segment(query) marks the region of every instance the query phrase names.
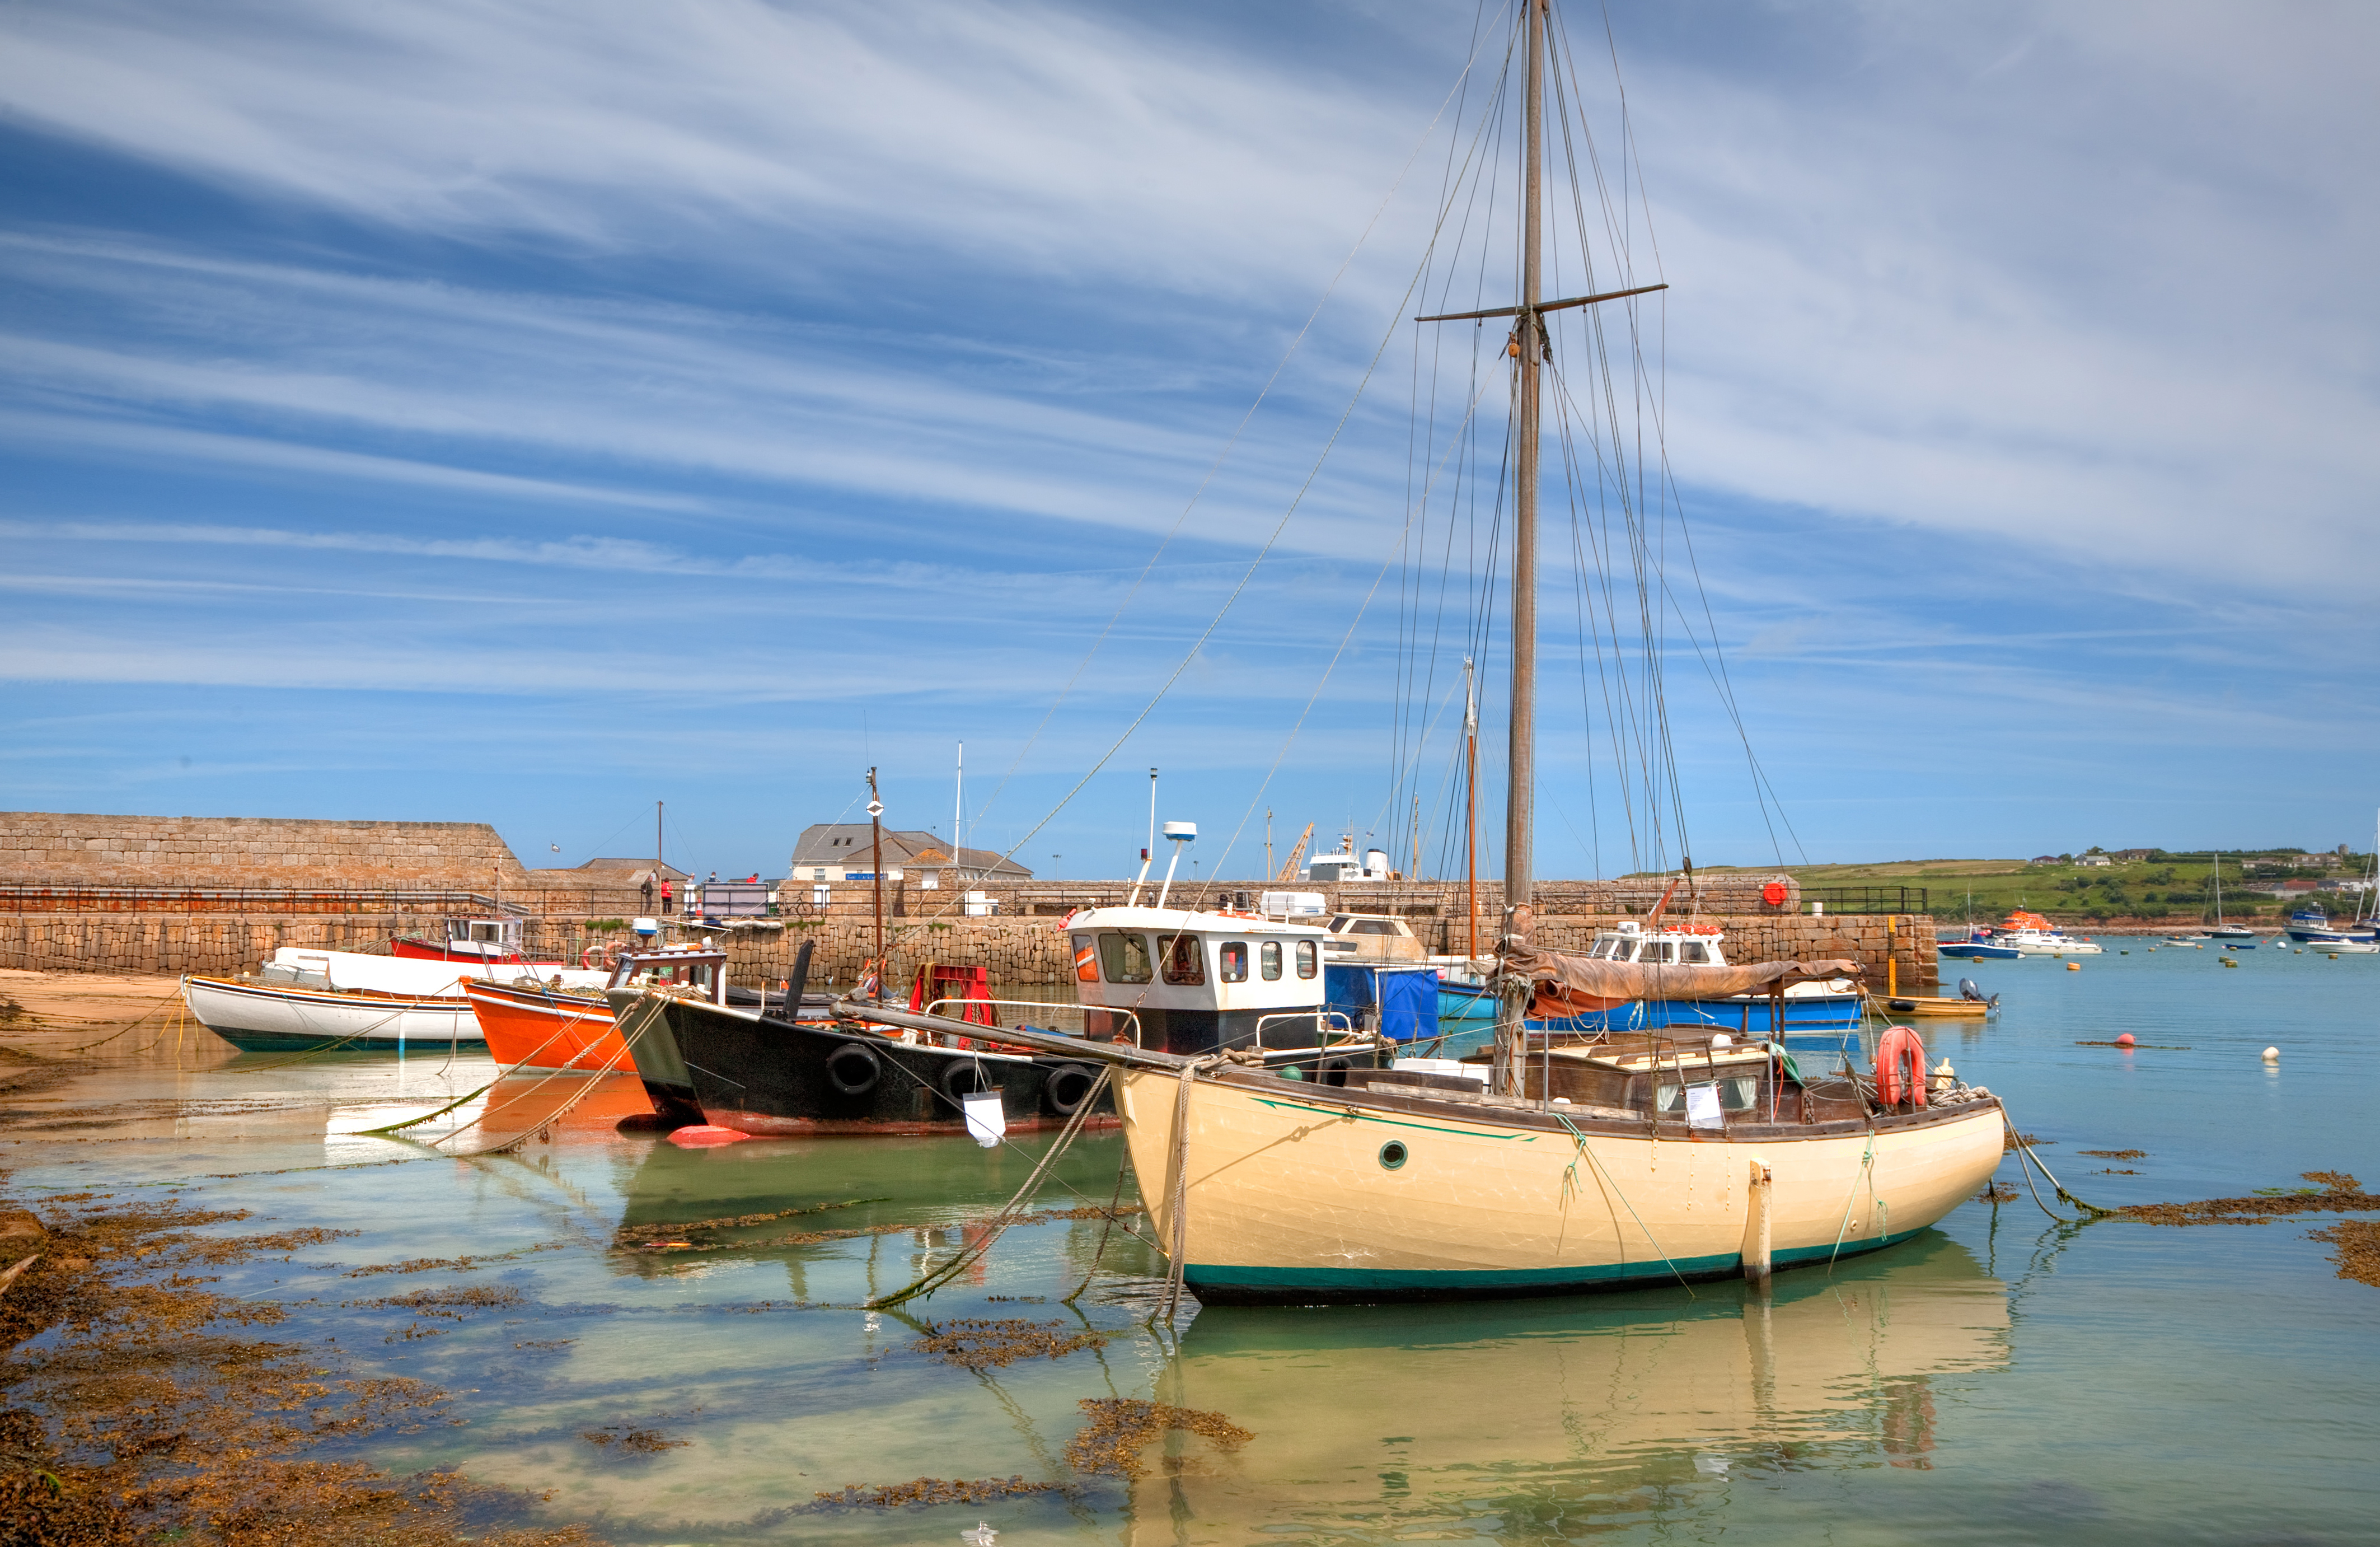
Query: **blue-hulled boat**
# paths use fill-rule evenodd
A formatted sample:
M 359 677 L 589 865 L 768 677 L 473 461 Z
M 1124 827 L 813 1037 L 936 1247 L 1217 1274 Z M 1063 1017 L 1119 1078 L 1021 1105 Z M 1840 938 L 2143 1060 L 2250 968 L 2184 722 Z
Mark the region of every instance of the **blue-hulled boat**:
M 1971 959 L 2019 959 L 2022 954 L 2014 947 L 1995 941 L 1991 929 L 1980 927 L 1970 930 L 1964 937 L 1945 940 L 1937 938 L 1937 955 L 1946 957 Z

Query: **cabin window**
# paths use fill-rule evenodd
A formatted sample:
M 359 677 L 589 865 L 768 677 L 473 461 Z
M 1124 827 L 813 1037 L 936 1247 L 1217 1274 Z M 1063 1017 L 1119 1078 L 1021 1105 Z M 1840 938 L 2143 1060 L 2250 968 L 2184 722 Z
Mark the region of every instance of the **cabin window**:
M 1163 981 L 1170 985 L 1192 986 L 1204 985 L 1206 979 L 1202 944 L 1198 935 L 1184 933 L 1160 937 L 1160 951 L 1163 965 Z
M 1312 979 L 1318 973 L 1317 943 L 1310 941 L 1301 941 L 1296 944 L 1296 976 L 1304 981 Z
M 1708 965 L 1710 958 L 1706 943 L 1699 941 L 1688 941 L 1680 944 L 1680 960 L 1685 963 Z
M 1348 932 L 1370 935 L 1393 935 L 1399 932 L 1391 920 L 1374 919 L 1355 920 Z
M 1097 982 L 1099 979 L 1096 937 L 1085 934 L 1073 936 L 1075 971 L 1079 982 Z
M 1099 936 L 1100 963 L 1106 981 L 1118 983 L 1148 983 L 1153 975 L 1147 937 L 1137 934 L 1106 932 Z
M 1616 942 L 1609 937 L 1597 939 L 1589 954 L 1590 959 L 1609 959 L 1611 956 Z
M 1716 1083 L 1721 1111 L 1732 1113 L 1750 1111 L 1757 1105 L 1759 1082 L 1757 1074 L 1720 1078 Z M 1682 1117 L 1686 1112 L 1685 1088 L 1667 1083 L 1658 1086 L 1656 1099 L 1658 1110 L 1665 1116 Z M 1697 1086 L 1707 1082 L 1696 1081 Z
M 1259 962 L 1261 976 L 1267 981 L 1278 981 L 1282 975 L 1282 953 L 1281 942 L 1264 942 L 1259 948 Z
M 1674 962 L 1676 943 L 1670 941 L 1646 942 L 1640 959 L 1666 964 Z
M 1245 942 L 1227 942 L 1220 945 L 1219 951 L 1220 981 L 1226 983 L 1244 982 L 1248 979 L 1248 947 Z

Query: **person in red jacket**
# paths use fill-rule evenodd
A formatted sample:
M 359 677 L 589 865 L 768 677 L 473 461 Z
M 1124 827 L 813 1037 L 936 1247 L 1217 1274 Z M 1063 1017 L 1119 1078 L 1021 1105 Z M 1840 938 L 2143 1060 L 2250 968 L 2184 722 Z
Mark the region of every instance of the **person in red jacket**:
M 662 882 L 660 891 L 662 915 L 670 915 L 673 911 L 673 887 L 670 880 L 665 876 Z

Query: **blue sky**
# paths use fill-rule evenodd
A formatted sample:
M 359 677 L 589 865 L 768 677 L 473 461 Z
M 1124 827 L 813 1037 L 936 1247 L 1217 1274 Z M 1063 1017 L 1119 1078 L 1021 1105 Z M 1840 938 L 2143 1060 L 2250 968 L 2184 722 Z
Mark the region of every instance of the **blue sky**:
M 530 864 L 643 850 L 654 798 L 670 802 L 673 858 L 722 872 L 776 869 L 800 826 L 856 814 L 872 761 L 897 824 L 950 829 L 953 743 L 967 742 L 969 835 L 1050 875 L 1119 874 L 1136 855 L 1150 764 L 1165 768 L 1163 814 L 1199 821 L 1201 865 L 1241 876 L 1261 865 L 1262 827 L 1358 828 L 1402 850 L 1418 788 L 1439 869 L 1451 725 L 1439 659 L 1422 756 L 1395 774 L 1407 383 L 1369 392 L 1299 498 L 1398 305 L 1437 198 L 1435 174 L 1398 178 L 1456 81 L 1478 18 L 1469 5 L 1145 8 L 1014 5 L 85 3 L 0 14 L 0 805 L 38 810 L 492 821 Z M 2373 825 L 2380 447 L 2373 303 L 2380 14 L 2360 6 L 1615 4 L 1609 8 L 1658 250 L 1668 447 L 1736 697 L 1792 837 L 1764 814 L 1701 667 L 1672 659 L 1670 706 L 1694 857 L 1708 863 L 2366 840 Z M 1579 703 L 1567 571 L 1549 576 L 1544 725 L 1539 873 L 1625 870 L 1631 855 Z M 1115 745 L 1242 582 L 1230 610 L 1139 727 Z M 1608 65 L 1583 70 L 1590 116 L 1616 119 Z

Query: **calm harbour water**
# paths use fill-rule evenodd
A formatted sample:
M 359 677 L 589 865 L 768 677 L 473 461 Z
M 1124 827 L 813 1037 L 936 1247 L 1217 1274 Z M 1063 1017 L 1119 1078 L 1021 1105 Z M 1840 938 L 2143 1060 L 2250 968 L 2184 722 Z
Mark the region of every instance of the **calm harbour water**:
M 547 1510 L 622 1542 L 941 1542 L 987 1519 L 1007 1547 L 1039 1542 L 1706 1541 L 2365 1542 L 2380 1532 L 2380 1290 L 2337 1277 L 2313 1215 L 2249 1227 L 2054 1226 L 2030 1200 L 1964 1205 L 1926 1237 L 1876 1256 L 1782 1275 L 1766 1304 L 1731 1284 L 1562 1300 L 1423 1308 L 1184 1311 L 1178 1343 L 1147 1329 L 1157 1259 L 1119 1234 L 1077 1313 L 1058 1303 L 1089 1270 L 1099 1223 L 1062 1219 L 1012 1229 L 978 1275 L 894 1314 L 847 1307 L 911 1279 L 1021 1184 L 1045 1139 L 987 1153 L 965 1140 L 761 1140 L 700 1152 L 609 1129 L 634 1098 L 608 1091 L 516 1156 L 446 1159 L 354 1131 L 426 1111 L 491 1078 L 487 1061 L 256 1058 L 196 1072 L 125 1066 L 43 1093 L 56 1108 L 155 1100 L 154 1116 L 10 1147 L 18 1195 L 97 1188 L 188 1199 L 361 1235 L 233 1273 L 229 1291 L 301 1303 L 278 1335 L 335 1339 L 358 1372 L 411 1375 L 447 1387 L 463 1425 L 376 1438 L 357 1455 L 398 1473 L 454 1464 L 488 1481 L 556 1492 Z M 1993 1022 L 1924 1027 L 1930 1055 L 2002 1094 L 2070 1188 L 2107 1204 L 2235 1195 L 2333 1169 L 2380 1181 L 2380 1132 L 2362 1104 L 2380 1009 L 2380 958 L 2185 950 L 2112 941 L 2103 957 L 1946 966 L 2006 996 Z M 1182 1435 L 1149 1477 L 976 1505 L 817 1509 L 817 1492 L 929 1477 L 1060 1479 L 1083 1398 L 1145 1396 L 1221 1413 L 1256 1437 L 1232 1453 Z M 1104 1347 L 973 1373 L 913 1351 L 922 1322 L 1020 1316 L 1108 1333 Z M 435 1322 L 341 1302 L 444 1285 L 513 1287 L 525 1302 Z M 874 1200 L 743 1227 L 717 1252 L 645 1250 L 634 1228 L 846 1202 Z M 1079 1141 L 1041 1199 L 1050 1208 L 1107 1202 L 1121 1145 L 1109 1134 Z M 477 1270 L 345 1278 L 356 1265 L 510 1253 Z M 646 1456 L 581 1438 L 635 1427 L 687 1443 Z M 2124 1031 L 2181 1052 L 2082 1047 Z M 773 1246 L 790 1231 L 908 1227 Z M 2145 1160 L 2091 1160 L 2081 1149 L 2143 1149 Z

